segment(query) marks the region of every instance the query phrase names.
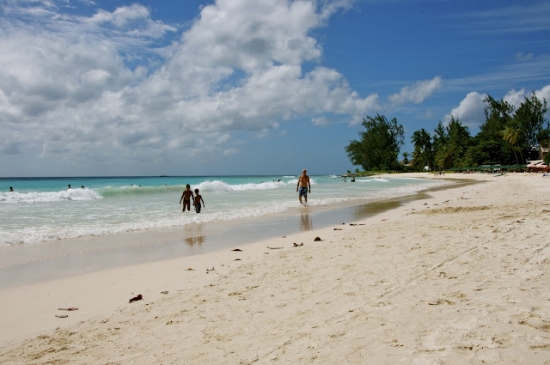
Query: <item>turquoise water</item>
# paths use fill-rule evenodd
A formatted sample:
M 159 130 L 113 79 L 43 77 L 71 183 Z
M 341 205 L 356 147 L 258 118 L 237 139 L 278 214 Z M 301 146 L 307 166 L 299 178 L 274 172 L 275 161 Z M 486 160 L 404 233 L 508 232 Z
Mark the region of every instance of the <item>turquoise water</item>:
M 200 177 L 100 177 L 0 179 L 0 245 L 31 244 L 78 237 L 109 235 L 114 233 L 177 227 L 200 222 L 227 221 L 243 218 L 252 218 L 285 211 L 299 206 L 296 190 L 297 176 L 209 176 Z M 325 206 L 353 200 L 372 200 L 407 195 L 440 183 L 424 179 L 402 178 L 358 178 L 355 183 L 347 182 L 336 176 L 311 176 L 312 191 L 309 197 L 309 206 Z M 202 213 L 188 212 L 182 213 L 179 201 L 185 184 L 190 184 L 193 190 L 198 188 L 205 202 Z M 9 192 L 11 186 L 15 191 Z

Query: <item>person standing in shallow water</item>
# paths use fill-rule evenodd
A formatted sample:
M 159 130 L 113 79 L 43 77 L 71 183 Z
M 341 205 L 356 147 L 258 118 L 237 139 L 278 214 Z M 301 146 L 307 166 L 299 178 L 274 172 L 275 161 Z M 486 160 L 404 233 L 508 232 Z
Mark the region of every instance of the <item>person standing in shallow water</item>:
M 302 198 L 303 196 L 306 204 L 307 202 L 307 194 L 311 192 L 310 179 L 308 175 L 307 176 L 307 171 L 308 170 L 304 169 L 298 180 L 296 190 L 299 194 L 299 198 L 300 204 L 304 204 L 302 202 Z
M 201 209 L 201 202 L 202 200 L 202 204 L 205 205 L 204 201 L 202 197 L 199 193 L 199 189 L 195 189 L 195 192 L 194 205 L 196 213 L 200 213 Z
M 186 189 L 184 190 L 180 199 L 180 204 L 181 204 L 183 200 L 183 207 L 182 212 L 186 211 L 186 206 L 188 211 L 190 211 L 190 207 L 191 199 L 194 199 L 193 193 L 189 184 L 186 184 Z

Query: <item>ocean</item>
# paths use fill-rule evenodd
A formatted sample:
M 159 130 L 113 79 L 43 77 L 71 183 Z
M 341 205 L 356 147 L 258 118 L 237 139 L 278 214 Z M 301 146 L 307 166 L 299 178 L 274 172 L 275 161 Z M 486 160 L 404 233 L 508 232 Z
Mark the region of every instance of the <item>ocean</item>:
M 0 178 L 0 249 L 4 246 L 45 244 L 80 237 L 100 237 L 124 232 L 147 231 L 158 229 L 170 229 L 208 222 L 229 222 L 241 219 L 250 219 L 288 212 L 299 207 L 296 190 L 297 175 L 278 176 L 132 177 Z M 366 202 L 408 195 L 438 185 L 441 181 L 411 178 L 358 178 L 353 183 L 335 175 L 323 176 L 311 176 L 312 189 L 308 205 L 312 207 L 328 207 L 351 202 Z M 198 188 L 206 203 L 199 215 L 193 211 L 182 213 L 179 201 L 185 184 L 190 184 L 193 190 Z

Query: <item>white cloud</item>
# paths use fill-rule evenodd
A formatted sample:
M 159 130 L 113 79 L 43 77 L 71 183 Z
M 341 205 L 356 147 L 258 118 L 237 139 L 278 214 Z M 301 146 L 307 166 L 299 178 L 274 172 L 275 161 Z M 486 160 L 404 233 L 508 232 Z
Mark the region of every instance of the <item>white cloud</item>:
M 452 109 L 451 113 L 445 116 L 444 123 L 448 123 L 452 116 L 463 124 L 471 128 L 478 127 L 485 121 L 484 110 L 485 106 L 484 99 L 486 98 L 486 94 L 481 94 L 477 92 L 469 92 L 466 96 L 460 103 L 458 107 Z
M 419 81 L 411 85 L 408 85 L 402 88 L 400 92 L 389 96 L 389 100 L 394 104 L 401 104 L 411 102 L 417 104 L 422 102 L 428 97 L 432 95 L 435 91 L 441 87 L 442 83 L 441 77 L 437 76 L 430 80 Z
M 520 91 L 512 90 L 508 91 L 504 96 L 503 99 L 511 105 L 516 109 L 517 109 L 524 100 L 526 94 L 524 89 L 518 90 Z
M 550 103 L 550 85 L 544 86 L 541 90 L 535 91 L 535 94 L 541 101 L 546 99 L 547 103 Z
M 500 6 L 493 6 L 486 10 L 482 10 L 471 13 L 460 14 L 456 17 L 465 18 L 464 24 L 467 28 L 469 32 L 474 32 L 480 35 L 480 32 L 499 33 L 511 33 L 541 31 L 547 31 L 550 27 L 548 20 L 550 13 L 550 4 L 545 1 L 533 1 L 535 2 L 523 3 L 510 2 L 513 5 L 508 5 L 503 2 Z
M 529 53 L 519 52 L 515 54 L 517 60 L 521 62 L 531 61 L 534 57 L 533 53 Z
M 132 4 L 134 5 L 118 7 L 115 11 L 111 12 L 100 10 L 94 15 L 87 20 L 91 23 L 94 23 L 100 25 L 107 23 L 111 24 L 118 29 L 128 31 L 128 35 L 141 36 L 149 36 L 155 38 L 160 38 L 167 32 L 176 30 L 176 28 L 151 19 L 149 9 L 139 4 Z
M 279 126 L 281 122 L 303 117 L 322 121 L 326 113 L 349 118 L 353 124 L 368 112 L 378 108 L 377 95 L 359 96 L 338 71 L 318 66 L 304 73 L 303 62 L 318 62 L 322 54 L 321 46 L 310 34 L 313 29 L 323 26 L 330 15 L 349 6 L 351 1 L 217 0 L 213 5 L 205 6 L 189 28 L 167 47 L 163 37 L 178 29 L 151 18 L 150 9 L 138 4 L 120 7 L 111 12 L 100 10 L 90 17 L 65 13 L 53 3 L 33 3 L 32 10 L 15 1 L 6 3 L 3 9 L 6 16 L 0 19 L 0 115 L 0 131 L 14 140 L 17 132 L 17 143 L 4 148 L 4 153 L 36 153 L 43 157 L 58 156 L 64 158 L 105 160 L 110 158 L 155 161 L 175 152 L 184 152 L 191 156 L 212 153 L 229 155 L 238 151 L 225 147 L 234 132 L 251 132 L 260 137 Z
M 330 124 L 330 122 L 326 117 L 322 116 L 320 117 L 316 117 L 312 119 L 312 123 L 315 125 L 320 126 L 325 126 Z
M 466 96 L 460 103 L 458 107 L 454 108 L 444 119 L 445 123 L 450 122 L 451 115 L 460 120 L 465 125 L 469 126 L 470 128 L 479 127 L 485 120 L 484 110 L 487 105 L 484 101 L 487 95 L 476 92 L 469 92 Z M 517 109 L 525 99 L 525 97 L 530 97 L 531 93 L 532 92 L 526 93 L 525 88 L 518 91 L 511 89 L 501 98 Z M 539 90 L 534 91 L 535 95 L 542 101 L 543 99 L 550 100 L 550 85 L 548 85 Z M 498 97 L 492 96 L 498 99 Z

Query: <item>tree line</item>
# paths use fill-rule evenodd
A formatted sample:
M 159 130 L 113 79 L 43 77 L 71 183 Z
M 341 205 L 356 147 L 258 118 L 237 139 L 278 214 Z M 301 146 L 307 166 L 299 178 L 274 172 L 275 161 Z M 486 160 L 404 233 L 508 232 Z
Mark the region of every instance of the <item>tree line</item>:
M 546 121 L 547 103 L 545 99 L 541 101 L 533 92 L 530 97 L 525 97 L 517 109 L 503 99 L 497 100 L 489 95 L 485 99 L 485 119 L 476 135 L 472 136 L 467 126 L 463 125 L 458 118 L 451 116 L 449 123 L 445 125 L 440 121 L 432 134 L 423 128 L 414 132 L 410 138 L 414 149 L 411 156 L 407 151 L 403 153 L 403 163 L 398 162 L 400 150 L 404 143 L 404 128 L 395 118 L 388 120 L 385 116 L 378 114 L 374 117 L 368 116 L 361 122 L 366 131 L 360 131 L 360 140 L 352 140 L 345 148 L 347 154 L 353 164 L 362 167 L 364 171 L 379 170 L 404 170 L 409 163 L 409 155 L 412 159 L 412 170 L 423 171 L 426 166 L 431 170 L 443 170 L 456 167 L 461 168 L 500 164 L 504 165 L 525 164 L 526 160 L 539 159 L 539 146 L 548 146 L 550 142 L 550 124 Z M 544 157 L 550 162 L 550 153 Z

